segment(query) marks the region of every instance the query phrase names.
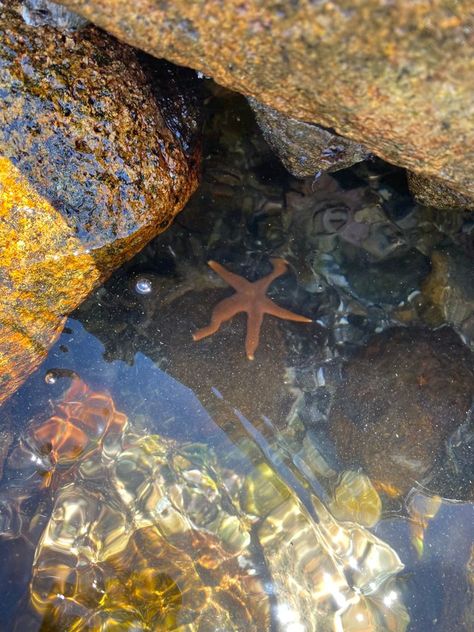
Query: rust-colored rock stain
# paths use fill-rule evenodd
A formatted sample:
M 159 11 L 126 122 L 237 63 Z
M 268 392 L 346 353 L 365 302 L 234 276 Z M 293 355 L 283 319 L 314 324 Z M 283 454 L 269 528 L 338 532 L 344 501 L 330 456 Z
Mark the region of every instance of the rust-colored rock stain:
M 186 109 L 176 84 L 166 93 L 171 78 L 160 84 L 141 63 L 133 50 L 92 26 L 76 32 L 65 32 L 46 26 L 34 28 L 25 23 L 12 5 L 0 4 L 0 241 L 0 256 L 0 404 L 5 400 L 41 362 L 60 332 L 64 317 L 117 267 L 134 255 L 147 241 L 167 227 L 197 186 L 200 147 L 196 140 L 200 118 L 190 95 Z
M 28 374 L 38 366 L 44 358 L 50 346 L 61 332 L 65 314 L 80 302 L 98 282 L 100 274 L 92 256 L 86 250 L 78 238 L 72 235 L 69 227 L 59 212 L 33 189 L 15 166 L 6 157 L 0 157 L 0 242 L 2 246 L 0 257 L 0 280 L 2 295 L 0 302 L 0 402 L 17 389 Z

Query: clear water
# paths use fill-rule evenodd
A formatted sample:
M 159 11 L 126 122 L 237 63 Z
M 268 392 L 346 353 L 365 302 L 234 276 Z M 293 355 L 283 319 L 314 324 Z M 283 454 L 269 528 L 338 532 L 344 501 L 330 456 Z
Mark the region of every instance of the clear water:
M 471 389 L 473 315 L 472 214 L 443 215 L 413 204 L 400 171 L 384 163 L 365 163 L 335 175 L 299 183 L 287 175 L 268 151 L 242 99 L 209 87 L 202 186 L 171 228 L 119 271 L 69 319 L 61 337 L 40 369 L 2 409 L 3 476 L 0 487 L 0 583 L 3 589 L 0 630 L 177 630 L 386 631 L 469 630 L 474 629 L 473 480 Z M 254 361 L 245 358 L 245 315 L 236 316 L 211 337 L 195 343 L 191 334 L 208 323 L 215 305 L 233 292 L 205 263 L 211 258 L 252 282 L 270 272 L 270 257 L 286 259 L 289 273 L 274 281 L 268 293 L 279 305 L 313 319 L 308 325 L 265 317 Z M 456 292 L 444 312 L 429 302 L 426 284 L 435 264 L 436 251 L 460 261 L 451 282 Z

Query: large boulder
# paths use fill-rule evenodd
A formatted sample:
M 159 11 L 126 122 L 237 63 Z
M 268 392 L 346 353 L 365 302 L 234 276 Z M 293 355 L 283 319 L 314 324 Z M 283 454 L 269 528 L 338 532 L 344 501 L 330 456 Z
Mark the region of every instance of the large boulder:
M 0 253 L 0 403 L 6 399 L 41 361 L 60 332 L 64 317 L 116 268 L 140 249 L 149 239 L 166 228 L 197 186 L 198 144 L 195 139 L 198 123 L 192 97 L 186 100 L 169 66 L 145 69 L 134 51 L 94 27 L 68 33 L 49 26 L 34 27 L 23 20 L 13 3 L 0 3 L 0 242 L 2 246 Z
M 471 0 L 391 0 L 273 1 L 267 0 L 208 0 L 199 2 L 146 0 L 60 0 L 64 4 L 95 22 L 121 39 L 152 54 L 199 70 L 224 85 L 252 97 L 282 113 L 308 123 L 316 123 L 364 145 L 368 150 L 390 162 L 437 179 L 454 190 L 474 198 L 474 102 L 473 41 L 474 17 Z

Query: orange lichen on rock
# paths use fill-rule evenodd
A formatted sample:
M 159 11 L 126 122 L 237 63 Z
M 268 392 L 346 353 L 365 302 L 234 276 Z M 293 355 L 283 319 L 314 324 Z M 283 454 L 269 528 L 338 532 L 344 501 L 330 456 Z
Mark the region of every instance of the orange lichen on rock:
M 66 222 L 50 203 L 37 193 L 10 160 L 0 156 L 0 242 L 2 246 L 0 257 L 0 284 L 2 288 L 2 299 L 0 303 L 0 403 L 22 383 L 27 375 L 39 365 L 44 358 L 48 349 L 61 332 L 65 314 L 79 304 L 97 282 L 100 275 L 93 258 L 84 248 L 78 238 L 74 237 Z
M 183 77 L 165 65 L 145 66 L 134 50 L 93 27 L 66 33 L 50 26 L 33 27 L 22 19 L 17 2 L 0 3 L 0 219 L 0 289 L 3 295 L 0 310 L 0 405 L 38 365 L 60 332 L 63 320 L 97 285 L 171 223 L 197 185 L 199 154 L 199 110 L 197 100 L 182 89 Z

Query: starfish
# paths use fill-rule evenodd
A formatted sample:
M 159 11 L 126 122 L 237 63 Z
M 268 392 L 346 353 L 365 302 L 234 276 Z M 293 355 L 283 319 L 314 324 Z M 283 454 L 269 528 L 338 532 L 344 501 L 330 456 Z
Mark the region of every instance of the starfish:
M 200 329 L 193 334 L 193 340 L 198 341 L 217 332 L 222 324 L 232 318 L 237 314 L 243 312 L 247 313 L 246 353 L 249 360 L 253 360 L 255 352 L 259 343 L 260 331 L 264 315 L 268 314 L 283 319 L 299 322 L 310 323 L 311 319 L 294 313 L 278 306 L 266 295 L 267 290 L 273 280 L 285 273 L 287 269 L 287 263 L 284 259 L 272 258 L 273 272 L 254 282 L 250 282 L 241 276 L 231 272 L 215 261 L 209 261 L 207 265 L 236 290 L 236 293 L 218 303 L 212 312 L 211 321 L 209 325 Z

